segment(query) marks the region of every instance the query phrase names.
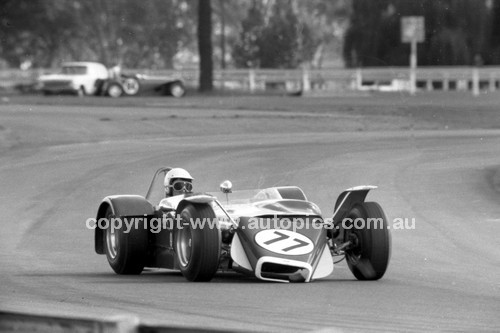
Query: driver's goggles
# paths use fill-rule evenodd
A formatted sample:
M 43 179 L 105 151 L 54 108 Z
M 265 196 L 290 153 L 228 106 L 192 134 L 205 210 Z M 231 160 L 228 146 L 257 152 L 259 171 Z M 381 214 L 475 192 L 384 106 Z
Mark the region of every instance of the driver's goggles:
M 172 184 L 173 189 L 177 191 L 180 191 L 184 189 L 188 192 L 191 192 L 193 188 L 193 186 L 191 182 L 185 181 L 177 181 Z

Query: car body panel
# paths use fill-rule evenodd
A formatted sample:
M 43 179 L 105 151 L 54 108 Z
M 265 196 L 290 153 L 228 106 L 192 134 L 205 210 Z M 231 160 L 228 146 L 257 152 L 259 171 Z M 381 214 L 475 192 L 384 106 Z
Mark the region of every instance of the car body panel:
M 326 231 L 321 224 L 322 219 L 318 216 L 300 215 L 275 216 L 262 217 L 239 217 L 239 227 L 236 232 L 245 252 L 246 257 L 257 277 L 264 279 L 269 279 L 283 282 L 287 282 L 290 275 L 296 274 L 298 270 L 292 267 L 301 267 L 308 270 L 308 274 L 304 277 L 308 282 L 312 276 L 326 245 L 327 239 Z M 280 272 L 272 272 L 273 267 L 279 268 Z M 302 220 L 300 227 L 296 221 Z M 243 267 L 244 263 L 236 262 Z

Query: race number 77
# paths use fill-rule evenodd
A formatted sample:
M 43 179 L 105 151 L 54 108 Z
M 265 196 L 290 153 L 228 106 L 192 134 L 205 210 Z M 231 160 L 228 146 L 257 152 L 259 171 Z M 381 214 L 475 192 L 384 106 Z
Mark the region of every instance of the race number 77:
M 274 231 L 274 234 L 278 235 L 278 237 L 269 240 L 265 242 L 263 243 L 267 245 L 268 245 L 282 241 L 289 239 L 291 237 L 278 231 Z M 308 243 L 299 239 L 295 238 L 291 239 L 297 243 L 293 245 L 282 249 L 281 251 L 286 252 L 308 245 Z

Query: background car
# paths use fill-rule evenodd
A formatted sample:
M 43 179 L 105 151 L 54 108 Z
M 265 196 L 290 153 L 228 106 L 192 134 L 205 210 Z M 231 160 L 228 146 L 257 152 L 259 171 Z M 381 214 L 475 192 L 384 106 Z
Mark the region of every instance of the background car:
M 80 96 L 87 95 L 95 95 L 99 90 L 99 83 L 108 79 L 109 75 L 108 69 L 102 63 L 88 62 L 68 62 L 63 64 L 60 73 L 56 74 L 43 75 L 39 77 L 37 84 L 37 88 L 42 91 L 45 95 L 63 93 L 72 93 Z
M 140 74 L 118 74 L 113 78 L 103 81 L 100 89 L 101 93 L 107 96 L 114 97 L 142 95 L 154 94 L 155 95 L 169 95 L 177 98 L 185 96 L 186 90 L 183 81 L 179 78 L 167 76 L 155 76 Z
M 106 68 L 103 64 L 94 62 L 68 62 L 63 64 L 60 73 L 44 75 L 40 76 L 34 88 L 46 95 L 68 93 L 80 96 L 89 95 L 107 96 L 116 98 L 123 96 L 134 96 L 139 94 L 148 95 L 169 95 L 175 97 L 181 97 L 185 95 L 186 91 L 183 81 L 179 78 L 167 76 L 155 76 L 139 74 L 127 74 L 121 73 L 120 68 L 116 66 L 110 69 Z

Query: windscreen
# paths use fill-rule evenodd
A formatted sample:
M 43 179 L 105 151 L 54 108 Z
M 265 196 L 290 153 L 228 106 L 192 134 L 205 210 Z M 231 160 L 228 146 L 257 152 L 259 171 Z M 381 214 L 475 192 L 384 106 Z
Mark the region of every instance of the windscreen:
M 87 73 L 87 67 L 83 66 L 64 66 L 62 69 L 62 74 L 73 75 L 83 75 Z
M 248 204 L 266 200 L 277 199 L 281 199 L 279 192 L 273 188 L 266 189 L 262 189 L 242 190 L 235 191 L 226 195 L 226 194 L 219 192 L 211 192 L 208 194 L 215 196 L 221 203 L 226 204 L 235 205 L 244 204 Z

